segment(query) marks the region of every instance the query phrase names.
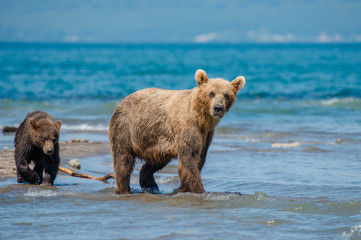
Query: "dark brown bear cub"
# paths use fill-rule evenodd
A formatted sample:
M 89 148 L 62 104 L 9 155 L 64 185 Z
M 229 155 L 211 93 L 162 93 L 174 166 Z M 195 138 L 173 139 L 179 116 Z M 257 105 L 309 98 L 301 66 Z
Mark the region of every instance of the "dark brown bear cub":
M 36 112 L 29 113 L 16 132 L 15 139 L 15 160 L 17 171 L 17 180 L 19 183 L 26 182 L 33 184 L 53 185 L 57 174 L 60 161 L 59 154 L 59 145 L 58 141 L 61 124 L 60 120 L 54 122 L 52 117 L 47 113 L 39 111 L 34 111 Z M 34 168 L 32 169 L 28 166 L 32 161 L 34 164 Z
M 238 92 L 245 85 L 245 78 L 240 76 L 230 82 L 220 78 L 209 79 L 203 70 L 198 70 L 195 75 L 197 87 L 191 90 L 182 90 L 176 91 L 157 89 L 145 89 L 134 93 L 125 98 L 116 109 L 110 121 L 109 135 L 113 156 L 117 193 L 122 194 L 131 193 L 129 182 L 136 158 L 146 161 L 140 172 L 140 184 L 143 190 L 157 191 L 158 187 L 154 179 L 153 174 L 164 167 L 174 158 L 178 158 L 178 171 L 181 181 L 180 192 L 205 193 L 201 178 L 201 171 L 206 159 L 207 151 L 213 137 L 214 129 L 221 119 L 229 110 L 236 98 Z

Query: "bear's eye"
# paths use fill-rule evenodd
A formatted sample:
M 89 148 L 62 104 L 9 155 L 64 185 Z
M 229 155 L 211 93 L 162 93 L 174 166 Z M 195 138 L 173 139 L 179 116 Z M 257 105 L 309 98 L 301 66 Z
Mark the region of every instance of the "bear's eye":
M 209 93 L 209 98 L 213 98 L 215 95 L 213 91 Z
M 230 98 L 228 94 L 224 94 L 224 97 L 226 101 L 229 101 Z
M 42 139 L 44 142 L 47 141 L 47 137 L 42 137 Z

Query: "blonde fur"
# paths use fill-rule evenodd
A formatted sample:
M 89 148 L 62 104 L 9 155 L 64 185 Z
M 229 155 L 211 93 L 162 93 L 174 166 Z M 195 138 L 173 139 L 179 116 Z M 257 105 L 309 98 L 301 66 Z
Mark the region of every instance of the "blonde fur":
M 200 177 L 200 173 L 206 158 L 207 151 L 213 136 L 214 129 L 224 115 L 228 111 L 235 100 L 237 93 L 245 84 L 245 77 L 239 77 L 231 82 L 221 79 L 208 79 L 204 70 L 198 70 L 194 76 L 198 86 L 191 90 L 166 90 L 151 88 L 138 91 L 125 98 L 116 109 L 110 121 L 109 136 L 113 157 L 117 189 L 117 193 L 131 193 L 129 181 L 136 157 L 145 161 L 140 173 L 140 184 L 143 189 L 159 190 L 152 174 L 167 165 L 171 159 L 178 158 L 178 169 L 181 180 L 180 192 L 186 192 L 203 193 L 204 189 Z M 215 106 L 224 107 L 224 112 L 215 114 Z

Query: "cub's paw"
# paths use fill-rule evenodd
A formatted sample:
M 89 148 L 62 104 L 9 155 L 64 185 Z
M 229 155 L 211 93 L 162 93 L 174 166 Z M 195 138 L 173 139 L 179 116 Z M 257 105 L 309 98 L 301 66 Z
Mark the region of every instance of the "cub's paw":
M 38 184 L 40 183 L 40 179 L 38 175 L 35 171 L 29 171 L 27 174 L 27 181 L 32 184 Z

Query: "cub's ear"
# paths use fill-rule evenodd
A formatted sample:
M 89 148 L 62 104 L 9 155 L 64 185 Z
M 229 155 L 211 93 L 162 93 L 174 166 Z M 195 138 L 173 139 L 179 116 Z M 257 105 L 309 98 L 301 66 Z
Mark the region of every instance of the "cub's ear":
M 238 93 L 239 90 L 243 88 L 246 82 L 245 78 L 242 76 L 240 76 L 238 77 L 231 82 L 231 83 L 233 87 L 235 92 Z
M 35 130 L 39 128 L 39 126 L 37 122 L 33 119 L 31 117 L 30 122 L 30 123 Z
M 62 122 L 59 120 L 58 120 L 55 122 L 55 126 L 59 132 Z
M 197 83 L 198 87 L 203 84 L 206 83 L 207 83 L 208 79 L 207 75 L 205 71 L 201 69 L 200 69 L 196 71 L 195 75 L 195 79 Z

